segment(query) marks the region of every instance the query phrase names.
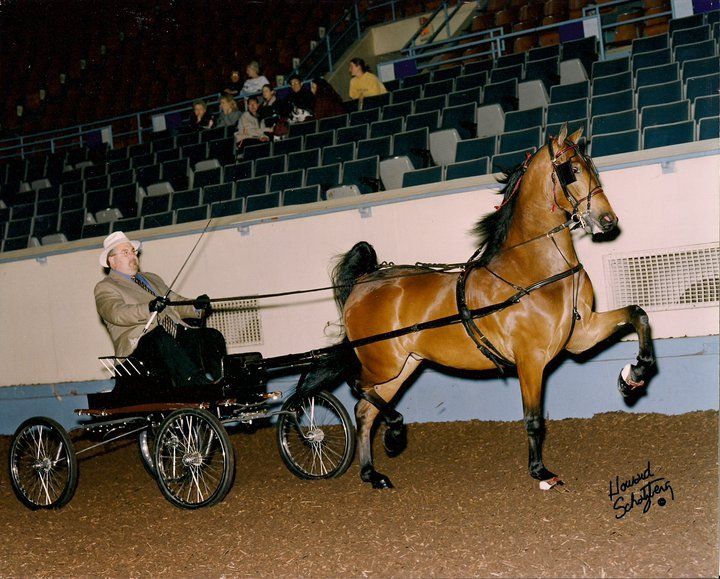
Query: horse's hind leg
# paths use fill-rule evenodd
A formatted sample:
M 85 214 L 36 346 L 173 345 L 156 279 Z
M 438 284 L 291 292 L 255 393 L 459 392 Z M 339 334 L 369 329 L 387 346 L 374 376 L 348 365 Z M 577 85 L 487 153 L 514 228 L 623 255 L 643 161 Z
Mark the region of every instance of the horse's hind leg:
M 639 338 L 639 352 L 637 358 L 637 365 L 629 364 L 624 367 L 618 378 L 618 387 L 623 396 L 627 398 L 639 389 L 645 386 L 655 369 L 655 360 L 648 317 L 644 310 L 638 306 L 634 305 L 602 313 L 590 312 L 582 316 L 566 349 L 573 353 L 580 353 L 586 350 L 615 333 L 621 326 L 632 325 Z
M 356 404 L 355 409 L 359 455 L 361 470 L 361 479 L 365 482 L 370 482 L 374 488 L 393 488 L 392 482 L 387 476 L 375 470 L 372 455 L 372 431 L 373 425 L 378 415 L 383 412 L 388 423 L 388 428 L 384 441 L 386 449 L 390 455 L 398 454 L 404 447 L 405 440 L 405 429 L 402 415 L 393 409 L 387 406 L 404 382 L 421 362 L 410 355 L 406 360 L 399 374 L 391 380 L 381 384 L 372 385 L 362 373 L 359 384 L 364 393 L 364 397 Z

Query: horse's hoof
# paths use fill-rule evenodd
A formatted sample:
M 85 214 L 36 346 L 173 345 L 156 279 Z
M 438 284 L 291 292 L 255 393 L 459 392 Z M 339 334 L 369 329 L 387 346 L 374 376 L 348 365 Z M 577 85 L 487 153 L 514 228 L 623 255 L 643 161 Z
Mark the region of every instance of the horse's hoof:
M 380 474 L 372 480 L 372 487 L 375 489 L 390 489 L 394 488 L 394 486 L 388 477 Z
M 627 364 L 622 370 L 618 378 L 618 389 L 625 399 L 631 397 L 633 393 L 645 386 L 645 380 L 633 380 L 633 372 L 634 368 L 631 364 Z
M 407 445 L 406 427 L 403 425 L 400 429 L 396 430 L 389 429 L 385 431 L 383 438 L 383 443 L 387 456 L 394 458 L 403 452 Z
M 559 487 L 564 485 L 563 481 L 559 477 L 555 476 L 547 480 L 540 481 L 539 485 L 540 489 L 546 491 L 551 489 L 555 487 Z

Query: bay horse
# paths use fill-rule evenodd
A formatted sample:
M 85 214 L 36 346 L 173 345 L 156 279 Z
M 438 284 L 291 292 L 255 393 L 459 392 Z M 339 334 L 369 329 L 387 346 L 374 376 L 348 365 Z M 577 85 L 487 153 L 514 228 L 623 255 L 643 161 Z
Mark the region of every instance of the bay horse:
M 639 395 L 653 371 L 655 360 L 647 314 L 636 305 L 601 313 L 593 311 L 594 296 L 591 281 L 577 258 L 570 230 L 580 226 L 589 234 L 607 234 L 617 230 L 618 220 L 602 188 L 596 168 L 578 144 L 582 129 L 567 137 L 567 126 L 563 126 L 557 139 L 552 137 L 521 165 L 504 176 L 503 201 L 496 211 L 482 218 L 474 228 L 481 241 L 477 253 L 457 272 L 440 271 L 420 266 L 379 266 L 373 247 L 362 241 L 341 257 L 333 272 L 334 296 L 344 318 L 346 348 L 339 348 L 305 377 L 299 388 L 306 394 L 338 377 L 345 378 L 360 398 L 355 408 L 361 479 L 376 488 L 392 488 L 390 478 L 374 469 L 371 448 L 372 426 L 379 414 L 383 416 L 388 426 L 384 438 L 385 450 L 392 456 L 404 450 L 406 439 L 403 418 L 390 404 L 397 391 L 424 360 L 457 369 L 477 371 L 515 365 L 519 377 L 529 448 L 529 473 L 546 490 L 563 482 L 545 466 L 542 459 L 543 432 L 542 394 L 545 368 L 563 349 L 575 354 L 584 352 L 629 323 L 640 338 L 637 363 L 625 365 L 617 381 L 624 397 Z

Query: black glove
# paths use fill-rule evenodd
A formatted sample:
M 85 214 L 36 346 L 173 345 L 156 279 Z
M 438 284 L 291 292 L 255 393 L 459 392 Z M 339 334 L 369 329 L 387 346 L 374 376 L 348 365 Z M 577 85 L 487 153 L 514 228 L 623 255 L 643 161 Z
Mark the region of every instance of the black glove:
M 193 305 L 196 310 L 210 310 L 211 306 L 210 298 L 207 294 L 203 294 L 194 299 Z
M 169 301 L 166 297 L 162 296 L 158 296 L 149 303 L 148 306 L 150 312 L 155 312 L 159 313 L 163 311 L 167 305 Z

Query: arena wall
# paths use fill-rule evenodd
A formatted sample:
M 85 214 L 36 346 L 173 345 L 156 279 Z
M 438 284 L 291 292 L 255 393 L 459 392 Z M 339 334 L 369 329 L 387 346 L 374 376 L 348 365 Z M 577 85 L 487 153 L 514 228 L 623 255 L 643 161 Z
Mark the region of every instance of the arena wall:
M 490 175 L 295 208 L 283 208 L 214 221 L 175 286 L 179 292 L 190 297 L 205 292 L 214 298 L 327 286 L 332 259 L 362 239 L 374 244 L 380 259 L 398 263 L 463 261 L 475 250 L 471 226 L 498 203 L 497 185 Z M 49 252 L 47 247 L 31 249 L 0 259 L 0 323 L 4 331 L 0 353 L 0 433 L 10 433 L 27 415 L 48 414 L 72 423 L 71 409 L 84 406 L 84 394 L 111 385 L 97 357 L 113 353 L 111 343 L 96 313 L 92 289 L 104 275 L 97 262 L 101 239 L 79 241 Z M 613 242 L 593 243 L 578 233 L 575 245 L 596 289 L 598 310 L 610 309 L 613 289 L 608 276 L 608 260 L 640 254 L 670 254 L 718 246 L 720 154 L 715 143 L 701 142 L 679 148 L 657 149 L 619 158 L 607 157 L 598 161 L 606 193 L 619 216 L 622 234 Z M 634 336 L 587 360 L 564 359 L 548 378 L 546 409 L 551 418 L 583 416 L 617 409 L 674 413 L 718 407 L 718 302 L 649 308 L 661 369 L 646 397 L 631 409 L 623 405 L 615 387 L 617 372 L 637 355 Z M 515 378 L 473 378 L 428 367 L 399 403 L 409 420 L 519 419 L 522 411 Z M 334 343 L 339 335 L 338 316 L 329 291 L 262 301 L 258 313 L 262 329 L 262 343 L 230 351 L 259 351 L 268 356 L 304 351 Z M 142 267 L 172 281 L 197 239 L 203 223 L 142 232 L 144 243 Z M 285 379 L 270 387 L 288 389 L 292 381 Z M 351 405 L 349 392 L 342 392 L 343 399 Z

